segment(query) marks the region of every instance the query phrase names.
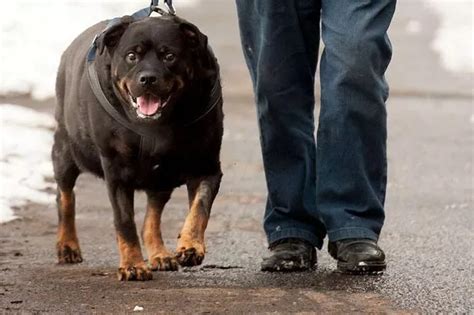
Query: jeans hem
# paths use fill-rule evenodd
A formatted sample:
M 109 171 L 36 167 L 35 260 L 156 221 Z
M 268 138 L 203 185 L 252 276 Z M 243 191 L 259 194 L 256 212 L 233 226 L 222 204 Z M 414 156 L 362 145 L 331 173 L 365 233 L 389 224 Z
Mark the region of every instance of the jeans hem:
M 295 228 L 288 228 L 277 231 L 273 232 L 267 236 L 268 242 L 270 244 L 277 241 L 288 238 L 297 238 L 302 239 L 311 243 L 311 244 L 321 250 L 323 243 L 324 242 L 313 233 L 306 230 Z
M 343 228 L 329 231 L 327 232 L 329 240 L 332 242 L 341 240 L 345 239 L 358 238 L 364 238 L 373 240 L 378 242 L 379 235 L 370 229 L 358 227 L 346 227 L 348 228 Z

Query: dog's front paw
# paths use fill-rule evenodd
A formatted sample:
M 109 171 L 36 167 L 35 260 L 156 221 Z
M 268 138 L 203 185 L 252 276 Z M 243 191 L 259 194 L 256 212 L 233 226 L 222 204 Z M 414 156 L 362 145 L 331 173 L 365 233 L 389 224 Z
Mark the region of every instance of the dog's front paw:
M 177 271 L 178 269 L 179 263 L 178 265 L 178 260 L 169 253 L 165 253 L 167 254 L 160 254 L 152 256 L 153 257 L 149 259 L 149 262 L 151 270 L 155 271 L 159 270 L 160 271 Z
M 144 262 L 142 263 L 137 265 L 129 266 L 123 266 L 119 267 L 117 275 L 118 275 L 118 280 L 121 281 L 143 281 L 152 280 L 153 276 L 151 270 L 147 267 L 145 263 Z
M 195 241 L 193 242 L 182 241 L 178 246 L 177 250 L 176 257 L 180 265 L 185 266 L 196 266 L 201 264 L 205 256 L 205 248 L 204 244 Z
M 56 246 L 57 251 L 58 263 L 61 264 L 71 264 L 80 263 L 83 261 L 78 243 L 76 242 L 58 242 Z

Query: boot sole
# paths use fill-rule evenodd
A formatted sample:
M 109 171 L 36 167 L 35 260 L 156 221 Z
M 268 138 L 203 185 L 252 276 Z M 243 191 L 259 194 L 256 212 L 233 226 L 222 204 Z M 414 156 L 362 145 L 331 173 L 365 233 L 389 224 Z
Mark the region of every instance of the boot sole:
M 317 265 L 317 261 L 291 260 L 280 260 L 271 264 L 261 264 L 261 271 L 272 272 L 299 272 L 310 271 L 316 269 Z
M 281 272 L 285 273 L 292 272 L 299 272 L 312 271 L 316 269 L 316 265 L 315 265 L 311 267 L 292 264 L 293 263 L 289 262 L 287 263 L 283 263 L 269 267 L 270 266 L 263 267 L 262 266 L 261 271 L 268 272 Z
M 359 262 L 358 264 L 343 262 L 338 262 L 337 267 L 338 271 L 342 273 L 356 275 L 373 275 L 382 274 L 386 269 L 386 262 Z

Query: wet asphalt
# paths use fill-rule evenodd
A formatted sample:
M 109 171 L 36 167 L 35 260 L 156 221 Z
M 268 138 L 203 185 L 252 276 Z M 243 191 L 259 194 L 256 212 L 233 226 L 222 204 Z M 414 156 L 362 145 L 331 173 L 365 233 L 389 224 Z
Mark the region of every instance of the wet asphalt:
M 130 312 L 137 304 L 149 313 L 368 313 L 414 312 L 431 313 L 470 313 L 473 309 L 472 255 L 473 195 L 472 169 L 473 151 L 472 74 L 464 73 L 452 74 L 442 68 L 437 54 L 429 48 L 439 22 L 434 14 L 419 1 L 399 1 L 398 12 L 391 30 L 395 53 L 388 77 L 392 87 L 392 96 L 388 102 L 389 124 L 389 178 L 386 208 L 386 223 L 379 242 L 388 256 L 388 269 L 384 275 L 364 277 L 342 275 L 335 271 L 335 262 L 327 255 L 326 246 L 318 254 L 318 269 L 313 272 L 290 274 L 267 274 L 259 271 L 260 257 L 265 253 L 266 241 L 261 226 L 265 196 L 264 176 L 259 148 L 255 111 L 248 77 L 240 51 L 234 6 L 232 1 L 206 1 L 204 6 L 179 12 L 199 25 L 208 35 L 221 64 L 224 81 L 226 117 L 222 157 L 224 176 L 220 192 L 215 203 L 206 236 L 208 252 L 202 266 L 183 269 L 179 272 L 154 273 L 154 280 L 146 283 L 119 283 L 115 278 L 118 256 L 115 241 L 111 210 L 103 183 L 88 175 L 80 177 L 77 187 L 77 227 L 85 262 L 77 266 L 56 266 L 54 254 L 56 211 L 54 205 L 29 205 L 16 211 L 22 219 L 0 226 L 0 310 L 33 313 L 119 313 Z M 187 197 L 184 189 L 178 189 L 165 210 L 163 233 L 168 247 L 174 249 L 178 232 L 186 214 Z M 6 100 L 52 112 L 50 102 L 37 102 L 23 98 Z M 416 35 L 406 33 L 406 24 L 415 17 L 424 25 L 424 31 Z M 137 193 L 136 222 L 140 227 L 144 214 L 144 197 Z

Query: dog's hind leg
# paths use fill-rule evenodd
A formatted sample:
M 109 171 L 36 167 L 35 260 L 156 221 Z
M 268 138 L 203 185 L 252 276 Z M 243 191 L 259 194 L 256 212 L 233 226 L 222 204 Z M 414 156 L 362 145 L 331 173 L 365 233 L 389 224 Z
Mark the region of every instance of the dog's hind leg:
M 170 198 L 172 191 L 166 192 L 157 192 L 147 191 L 147 195 L 148 201 L 147 206 L 147 210 L 143 226 L 142 237 L 147 251 L 149 264 L 152 270 L 168 271 L 170 270 L 174 271 L 178 270 L 178 263 L 175 257 L 166 248 L 162 239 L 161 230 L 161 215 L 164 207 Z
M 222 174 L 220 173 L 212 176 L 193 179 L 187 182 L 190 210 L 180 233 L 177 248 L 177 254 L 178 262 L 184 266 L 193 266 L 202 264 L 205 254 L 205 245 L 204 236 L 213 202 L 219 190 Z
M 82 258 L 75 226 L 75 196 L 73 191 L 76 180 L 80 173 L 79 169 L 76 165 L 71 154 L 67 136 L 63 129 L 58 128 L 54 136 L 54 142 L 52 150 L 52 157 L 55 179 L 57 183 L 57 205 L 59 222 L 58 227 L 56 248 L 59 263 L 78 263 L 82 262 Z

